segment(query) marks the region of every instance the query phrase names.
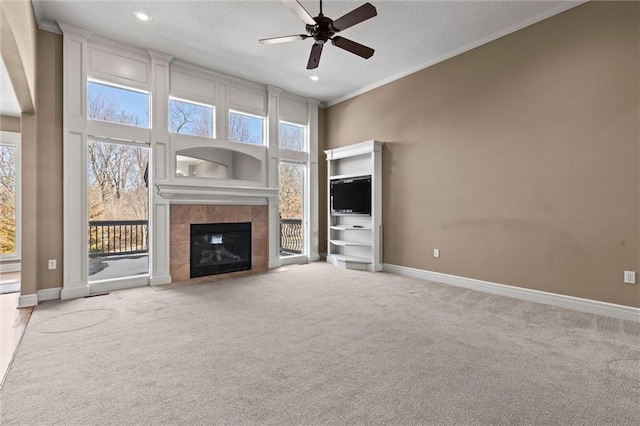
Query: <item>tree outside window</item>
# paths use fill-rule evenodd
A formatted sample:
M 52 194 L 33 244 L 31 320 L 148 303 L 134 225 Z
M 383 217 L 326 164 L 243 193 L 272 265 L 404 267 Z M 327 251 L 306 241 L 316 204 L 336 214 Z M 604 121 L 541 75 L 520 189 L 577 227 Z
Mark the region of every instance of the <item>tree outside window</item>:
M 148 216 L 148 194 L 145 178 L 148 162 L 148 149 L 124 144 L 95 142 L 91 141 L 88 144 L 89 180 L 89 220 L 120 220 L 131 219 L 146 220 Z M 117 92 L 106 92 L 99 87 L 96 91 L 96 86 L 111 87 L 89 82 L 89 96 L 88 115 L 91 119 L 135 126 L 139 125 L 142 119 L 139 98 L 129 99 L 127 94 L 128 90 L 116 88 Z M 148 95 L 132 92 L 144 96 L 148 105 Z M 123 91 L 127 96 L 119 96 Z
M 302 219 L 303 215 L 303 200 L 304 178 L 305 165 L 288 164 L 284 163 L 280 165 L 280 217 L 283 219 Z
M 279 147 L 282 149 L 286 149 L 296 151 L 304 151 L 305 127 L 303 126 L 297 125 L 284 122 L 279 122 Z
M 263 128 L 264 118 L 232 111 L 229 112 L 229 139 L 233 141 L 247 143 L 255 145 L 263 145 L 264 141 L 263 132 Z
M 179 133 L 210 138 L 213 137 L 213 127 L 214 107 L 173 99 L 169 100 L 169 131 Z
M 140 127 L 149 128 L 149 94 L 121 88 L 90 81 L 88 85 L 89 102 L 88 103 L 88 118 L 92 120 L 103 121 Z
M 15 254 L 16 250 L 16 147 L 9 145 L 0 145 L 0 255 Z

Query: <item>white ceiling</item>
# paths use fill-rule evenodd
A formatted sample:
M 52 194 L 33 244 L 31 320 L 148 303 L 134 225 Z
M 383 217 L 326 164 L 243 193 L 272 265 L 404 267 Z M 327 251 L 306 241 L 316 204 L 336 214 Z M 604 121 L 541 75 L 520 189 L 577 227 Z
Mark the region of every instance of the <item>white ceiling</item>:
M 38 24 L 58 21 L 90 30 L 95 34 L 141 47 L 157 50 L 171 55 L 178 59 L 256 82 L 276 86 L 293 93 L 322 100 L 329 105 L 451 57 L 580 4 L 583 0 L 559 1 L 440 1 L 368 0 L 377 8 L 378 16 L 343 31 L 340 35 L 376 49 L 374 56 L 367 61 L 330 44 L 324 48 L 319 68 L 315 70 L 305 70 L 312 43 L 311 39 L 275 45 L 260 45 L 257 39 L 305 33 L 304 23 L 279 0 L 230 1 L 226 0 L 175 1 L 160 0 L 132 1 L 82 1 L 32 0 Z M 363 4 L 367 0 L 325 0 L 322 5 L 325 16 L 335 19 Z M 313 17 L 319 13 L 319 2 L 310 0 L 299 1 Z M 131 16 L 133 10 L 143 10 L 152 16 L 153 21 L 144 23 Z M 310 80 L 310 74 L 321 78 L 316 83 Z

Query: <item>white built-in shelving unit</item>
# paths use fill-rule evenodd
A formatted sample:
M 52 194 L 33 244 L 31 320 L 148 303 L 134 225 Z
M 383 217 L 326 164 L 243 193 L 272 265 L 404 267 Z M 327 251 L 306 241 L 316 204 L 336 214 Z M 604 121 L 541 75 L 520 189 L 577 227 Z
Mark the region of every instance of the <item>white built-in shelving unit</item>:
M 327 157 L 328 173 L 327 190 L 328 202 L 327 206 L 328 216 L 328 246 L 327 261 L 344 268 L 377 271 L 382 270 L 382 187 L 381 183 L 382 175 L 382 142 L 372 140 L 352 145 L 324 151 Z M 371 215 L 331 214 L 331 196 L 330 189 L 332 180 L 355 178 L 364 176 L 371 176 Z

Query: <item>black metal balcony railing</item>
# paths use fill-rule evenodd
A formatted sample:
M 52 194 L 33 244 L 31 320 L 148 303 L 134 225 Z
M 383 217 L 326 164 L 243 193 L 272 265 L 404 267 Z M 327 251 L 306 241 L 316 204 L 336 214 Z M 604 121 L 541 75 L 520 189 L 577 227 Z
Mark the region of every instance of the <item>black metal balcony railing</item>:
M 302 219 L 280 219 L 280 248 L 281 252 L 291 254 L 301 254 L 303 249 L 303 238 Z
M 146 253 L 148 252 L 148 220 L 122 220 L 120 221 L 89 221 L 89 251 L 91 257 Z M 287 254 L 301 254 L 303 250 L 303 232 L 301 219 L 280 219 L 280 251 Z
M 122 220 L 118 221 L 89 221 L 89 249 L 90 257 L 145 253 L 148 251 L 148 221 L 144 220 Z

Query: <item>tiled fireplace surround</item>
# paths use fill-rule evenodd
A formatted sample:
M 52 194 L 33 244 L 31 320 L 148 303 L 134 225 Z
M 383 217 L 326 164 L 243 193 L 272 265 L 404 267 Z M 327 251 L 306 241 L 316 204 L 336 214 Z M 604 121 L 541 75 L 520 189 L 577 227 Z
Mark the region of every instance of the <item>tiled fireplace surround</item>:
M 170 209 L 170 269 L 173 282 L 197 282 L 210 281 L 231 276 L 268 270 L 268 205 L 213 205 L 191 204 L 171 204 Z M 251 270 L 190 279 L 190 224 L 217 223 L 236 223 L 238 222 L 250 222 L 252 235 L 252 266 Z

